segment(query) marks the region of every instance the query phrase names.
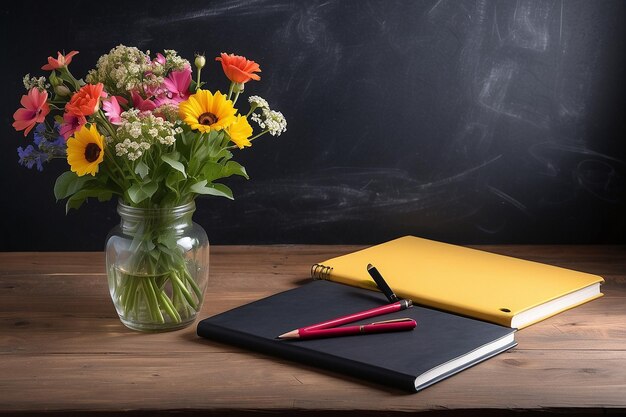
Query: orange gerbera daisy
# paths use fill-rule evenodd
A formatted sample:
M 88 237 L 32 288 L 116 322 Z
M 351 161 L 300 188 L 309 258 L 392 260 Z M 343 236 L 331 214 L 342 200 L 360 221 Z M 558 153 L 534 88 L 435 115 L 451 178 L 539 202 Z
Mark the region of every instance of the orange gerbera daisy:
M 95 113 L 99 109 L 101 97 L 106 97 L 106 93 L 103 92 L 103 83 L 94 84 L 88 84 L 83 87 L 75 93 L 65 107 L 66 111 L 76 116 L 89 116 Z
M 216 58 L 216 61 L 221 61 L 222 67 L 226 75 L 232 82 L 241 83 L 246 83 L 251 79 L 259 81 L 260 77 L 254 72 L 261 72 L 259 65 L 254 61 L 249 60 L 244 57 L 232 54 L 221 53 L 221 56 Z

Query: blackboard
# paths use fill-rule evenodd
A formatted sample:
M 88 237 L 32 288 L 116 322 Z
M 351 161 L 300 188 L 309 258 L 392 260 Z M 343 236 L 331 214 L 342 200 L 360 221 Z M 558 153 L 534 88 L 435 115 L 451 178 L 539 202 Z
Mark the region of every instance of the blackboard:
M 624 49 L 625 2 L 564 0 L 296 1 L 79 2 L 69 1 L 36 4 L 22 2 L 1 6 L 3 39 L 2 162 L 2 236 L 0 250 L 101 250 L 107 232 L 118 220 L 114 203 L 91 203 L 65 216 L 63 202 L 55 203 L 52 191 L 55 178 L 65 169 L 64 161 L 52 161 L 42 173 L 19 167 L 15 150 L 24 137 L 11 128 L 12 116 L 24 91 L 20 80 L 25 73 L 38 74 L 47 57 L 59 50 L 80 50 L 71 66 L 74 74 L 85 74 L 103 54 L 119 43 L 154 52 L 172 48 L 187 58 L 204 51 L 210 59 L 205 77 L 219 85 L 224 75 L 212 58 L 222 52 L 239 53 L 262 64 L 262 81 L 248 84 L 245 92 L 262 96 L 288 117 L 288 130 L 281 138 L 264 137 L 236 155 L 252 178 L 229 180 L 236 200 L 199 199 L 195 220 L 206 229 L 213 244 L 310 243 L 375 243 L 407 233 L 457 243 L 625 243 L 625 199 Z

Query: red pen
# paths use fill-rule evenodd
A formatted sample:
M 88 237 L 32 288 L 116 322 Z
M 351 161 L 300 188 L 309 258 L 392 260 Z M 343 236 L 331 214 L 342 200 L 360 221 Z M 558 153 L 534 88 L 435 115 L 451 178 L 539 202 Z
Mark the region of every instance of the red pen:
M 387 304 L 382 306 L 344 316 L 319 323 L 303 327 L 302 329 L 313 330 L 326 329 L 369 318 L 399 311 L 412 307 L 412 301 L 403 299 L 399 301 L 391 304 Z
M 408 318 L 402 318 L 360 325 L 340 327 L 311 329 L 311 326 L 294 330 L 278 336 L 281 339 L 312 339 L 374 333 L 405 331 L 411 330 L 415 328 L 417 324 L 415 320 Z
M 413 329 L 416 326 L 410 327 L 410 323 L 407 325 L 408 320 L 414 321 L 410 319 L 399 319 L 402 321 L 393 320 L 373 323 L 362 326 L 351 326 L 340 328 L 336 327 L 349 323 L 369 318 L 399 311 L 412 307 L 412 301 L 403 299 L 397 302 L 344 316 L 290 331 L 277 337 L 282 339 L 289 338 L 299 338 L 299 335 L 307 333 L 314 335 L 310 332 L 319 332 L 329 330 L 324 335 L 312 336 L 310 337 L 328 337 L 359 333 L 361 328 L 367 327 L 367 333 L 386 331 L 396 331 Z M 384 324 L 402 324 L 398 327 L 393 326 L 387 326 Z M 372 329 L 371 326 L 383 326 Z M 346 328 L 349 333 L 344 333 Z
M 293 330 L 278 336 L 279 339 L 310 338 L 330 337 L 368 333 L 389 332 L 394 331 L 413 330 L 416 326 L 416 322 L 408 318 L 390 320 L 355 326 L 336 327 L 349 323 L 399 311 L 412 307 L 412 300 L 399 299 L 393 292 L 380 274 L 373 265 L 368 264 L 367 268 L 368 272 L 381 290 L 390 301 L 398 300 L 389 304 L 311 325 L 301 328 Z

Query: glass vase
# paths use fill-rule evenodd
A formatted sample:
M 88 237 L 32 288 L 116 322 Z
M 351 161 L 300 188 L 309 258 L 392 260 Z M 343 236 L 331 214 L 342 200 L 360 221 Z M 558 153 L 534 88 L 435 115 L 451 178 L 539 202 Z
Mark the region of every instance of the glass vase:
M 203 228 L 191 220 L 196 206 L 193 201 L 184 205 L 166 208 L 138 208 L 119 203 L 120 224 L 111 230 L 106 240 L 106 266 L 110 293 L 121 322 L 132 330 L 147 331 L 166 331 L 179 329 L 192 324 L 201 307 L 208 279 L 209 267 L 209 241 Z

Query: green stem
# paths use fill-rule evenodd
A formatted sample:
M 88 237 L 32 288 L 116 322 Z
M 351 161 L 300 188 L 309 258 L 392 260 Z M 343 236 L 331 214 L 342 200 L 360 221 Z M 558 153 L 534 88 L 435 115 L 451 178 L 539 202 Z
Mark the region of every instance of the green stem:
M 192 295 L 178 276 L 176 272 L 172 271 L 171 275 L 172 279 L 172 285 L 178 285 L 184 297 L 192 308 L 197 311 L 197 304 L 193 299 Z
M 184 277 L 190 285 L 196 295 L 198 300 L 202 300 L 202 292 L 197 284 L 185 266 L 184 268 L 182 268 Z
M 68 66 L 67 65 L 60 68 L 60 72 L 64 72 L 67 77 L 69 78 L 65 79 L 72 84 L 75 90 L 76 91 L 77 91 L 81 88 L 80 84 L 77 79 L 73 76 L 69 70 Z
M 247 118 L 258 108 L 258 104 L 254 103 L 253 103 L 249 111 L 246 115 L 245 117 Z
M 233 106 L 235 105 L 240 94 L 240 91 L 237 91 L 235 95 L 235 98 L 233 100 Z
M 165 321 L 160 309 L 156 294 L 155 288 L 154 277 L 146 277 L 143 282 L 149 307 L 150 312 L 152 316 L 153 320 L 162 325 Z
M 158 290 L 157 295 L 161 302 L 161 303 L 168 314 L 175 323 L 181 323 L 181 318 L 168 296 L 164 292 L 163 290 Z
M 197 68 L 197 75 L 196 86 L 196 91 L 195 89 L 196 93 L 200 88 L 201 72 L 201 68 Z
M 234 88 L 235 83 L 233 82 L 231 82 L 229 89 L 228 95 L 227 99 L 229 100 L 231 99 Z
M 122 295 L 125 312 L 129 312 L 133 310 L 136 298 L 136 291 L 138 283 L 138 279 L 126 274 L 122 274 L 124 280 L 128 279 L 130 282 L 125 286 L 124 291 Z

